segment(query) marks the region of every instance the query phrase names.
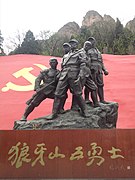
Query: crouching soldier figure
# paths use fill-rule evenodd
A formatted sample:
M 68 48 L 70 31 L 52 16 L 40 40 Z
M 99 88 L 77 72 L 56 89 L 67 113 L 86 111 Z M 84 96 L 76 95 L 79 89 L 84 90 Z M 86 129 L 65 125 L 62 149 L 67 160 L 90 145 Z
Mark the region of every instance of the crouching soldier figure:
M 23 115 L 21 119 L 21 121 L 27 121 L 27 118 L 29 114 L 33 111 L 35 107 L 39 106 L 40 103 L 47 98 L 49 98 L 54 99 L 54 95 L 58 81 L 60 75 L 60 71 L 58 69 L 57 71 L 57 66 L 58 62 L 57 59 L 53 58 L 51 58 L 49 64 L 50 64 L 50 68 L 45 70 L 41 71 L 37 78 L 36 77 L 34 91 L 36 91 L 36 93 L 32 96 L 33 97 L 26 102 L 27 106 Z M 61 111 L 63 107 L 59 110 L 60 111 Z M 40 83 L 43 81 L 43 84 Z M 66 96 L 65 98 L 67 98 Z

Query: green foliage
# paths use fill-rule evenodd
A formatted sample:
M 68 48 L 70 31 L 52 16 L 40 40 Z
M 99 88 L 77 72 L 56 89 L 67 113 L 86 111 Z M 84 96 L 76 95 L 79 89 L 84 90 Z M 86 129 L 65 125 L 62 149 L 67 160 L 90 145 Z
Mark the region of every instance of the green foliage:
M 119 19 L 117 17 L 117 19 L 116 23 L 108 22 L 104 21 L 100 21 L 97 23 L 93 23 L 89 30 L 90 31 L 89 35 L 95 37 L 95 38 L 97 42 L 97 46 L 102 53 L 115 54 L 122 54 L 120 55 L 127 54 L 135 54 L 135 44 L 134 46 L 135 38 L 135 34 L 128 30 L 129 29 L 124 28 Z M 87 39 L 83 37 L 81 41 L 83 42 Z M 86 29 L 85 30 L 86 32 Z
M 117 40 L 121 35 L 122 35 L 124 30 L 123 26 L 118 18 L 117 18 L 115 30 L 114 33 L 115 31 L 115 36 Z
M 81 27 L 80 34 L 75 37 L 73 37 L 77 39 L 79 43 L 79 47 L 77 48 L 82 48 L 84 43 L 84 41 L 86 41 L 91 35 L 91 33 L 88 27 Z
M 118 32 L 115 37 L 113 43 L 113 54 L 131 54 L 133 53 L 134 55 L 134 50 L 133 41 L 135 38 L 135 34 L 134 34 L 130 31 L 128 29 L 124 28 L 122 29 L 121 27 L 121 33 L 119 28 L 119 32 L 117 31 Z
M 3 44 L 4 38 L 2 36 L 1 29 L 0 32 L 0 56 L 6 55 L 5 54 L 3 48 Z
M 63 50 L 62 46 L 64 42 L 68 42 L 70 40 L 66 37 L 61 37 L 58 33 L 54 33 L 52 36 L 45 40 L 41 41 L 40 41 L 42 52 L 40 53 L 44 55 L 57 56 L 63 56 Z
M 70 39 L 75 38 L 78 40 L 79 44 L 78 48 L 82 48 L 84 43 L 88 38 L 88 37 L 92 36 L 96 39 L 98 48 L 102 53 L 111 54 L 135 54 L 135 33 L 134 33 L 123 27 L 123 26 L 118 18 L 117 17 L 117 21 L 104 21 L 102 20 L 94 23 L 89 27 L 81 27 L 80 29 L 80 33 L 76 35 L 71 35 L 69 39 L 69 36 L 60 36 L 59 33 L 50 33 L 50 31 L 41 31 L 39 35 L 39 39 L 35 41 L 35 38 L 33 34 L 30 30 L 26 33 L 25 37 L 22 43 L 12 52 L 9 54 L 38 54 L 56 56 L 63 56 L 63 48 L 62 46 L 64 42 L 69 42 Z
M 0 32 L 0 47 L 1 49 L 4 39 L 2 36 L 1 29 Z
M 19 46 L 12 52 L 9 54 L 41 54 L 41 49 L 40 45 L 37 40 L 36 41 L 33 33 L 33 31 L 32 33 L 29 29 L 28 33 L 27 31 L 24 39 L 21 45 Z

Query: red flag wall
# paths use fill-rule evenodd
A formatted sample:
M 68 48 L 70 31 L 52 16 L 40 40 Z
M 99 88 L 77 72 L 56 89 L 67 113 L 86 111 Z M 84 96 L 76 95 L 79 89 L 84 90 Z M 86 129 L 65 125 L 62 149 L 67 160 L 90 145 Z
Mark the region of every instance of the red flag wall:
M 10 56 L 1 56 L 0 59 L 0 129 L 12 129 L 14 125 L 14 121 L 20 119 L 25 110 L 26 106 L 25 102 L 31 97 L 33 93 L 34 82 L 36 77 L 42 69 L 49 68 L 49 62 L 50 56 L 32 55 L 14 55 Z M 105 99 L 108 101 L 115 101 L 119 103 L 119 112 L 118 119 L 117 128 L 135 128 L 135 111 L 134 107 L 135 99 L 135 55 L 109 55 L 103 54 L 103 58 L 105 66 L 109 70 L 109 75 L 104 77 L 104 81 Z M 28 120 L 42 116 L 50 114 L 51 112 L 53 100 L 47 99 L 38 106 L 29 116 Z M 66 109 L 70 108 L 71 102 L 71 97 L 70 93 L 65 106 Z M 59 63 L 58 68 L 60 69 L 61 58 L 58 58 Z

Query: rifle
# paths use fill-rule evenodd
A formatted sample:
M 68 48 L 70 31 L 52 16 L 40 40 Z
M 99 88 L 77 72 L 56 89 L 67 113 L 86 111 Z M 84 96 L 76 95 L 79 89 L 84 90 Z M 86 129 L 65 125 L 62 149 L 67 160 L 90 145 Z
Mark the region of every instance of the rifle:
M 42 87 L 38 90 L 37 89 L 36 93 L 40 93 L 41 92 L 47 88 L 51 85 L 53 85 L 55 82 L 55 80 L 54 80 L 47 85 Z
M 37 91 L 35 92 L 37 93 L 33 94 L 32 98 L 29 99 L 26 103 L 28 106 L 34 98 L 43 91 L 47 88 L 55 83 L 55 80 L 54 80 L 47 85 L 42 87 Z

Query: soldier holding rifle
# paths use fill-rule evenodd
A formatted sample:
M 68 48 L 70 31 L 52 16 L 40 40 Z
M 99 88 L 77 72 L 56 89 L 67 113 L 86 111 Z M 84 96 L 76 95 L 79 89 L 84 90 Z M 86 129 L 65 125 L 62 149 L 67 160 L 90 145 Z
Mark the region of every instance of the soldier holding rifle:
M 27 121 L 27 118 L 30 113 L 35 109 L 35 107 L 39 106 L 40 103 L 47 98 L 55 99 L 54 98 L 54 92 L 55 92 L 58 81 L 60 75 L 60 71 L 57 69 L 57 65 L 58 63 L 57 59 L 53 58 L 51 58 L 49 63 L 51 67 L 40 72 L 40 73 L 36 79 L 35 81 L 35 85 L 34 89 L 36 92 L 32 97 L 32 98 L 25 103 L 29 106 L 27 106 L 23 115 L 21 119 L 21 121 Z M 63 109 L 61 108 L 59 111 L 60 111 Z M 43 81 L 43 84 L 40 83 Z M 65 94 L 65 98 L 67 98 L 66 96 Z

